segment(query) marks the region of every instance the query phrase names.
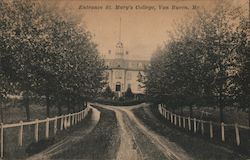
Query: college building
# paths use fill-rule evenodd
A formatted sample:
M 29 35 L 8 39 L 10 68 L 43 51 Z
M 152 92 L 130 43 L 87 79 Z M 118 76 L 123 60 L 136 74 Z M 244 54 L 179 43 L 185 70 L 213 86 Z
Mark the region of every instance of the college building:
M 132 88 L 131 89 L 134 94 L 144 94 L 144 90 L 143 86 L 138 80 L 142 77 L 144 76 L 146 67 L 149 63 L 149 61 L 143 60 L 133 60 L 128 58 L 128 56 L 129 52 L 124 50 L 124 48 L 123 43 L 119 40 L 115 47 L 114 51 L 110 50 L 108 51 L 108 55 L 112 55 L 113 53 L 113 58 L 106 58 L 104 57 L 106 67 L 107 67 L 105 74 L 106 74 L 106 79 L 107 83 L 106 87 L 110 87 L 112 91 L 114 91 L 119 97 L 121 96 L 125 93 L 128 88 Z

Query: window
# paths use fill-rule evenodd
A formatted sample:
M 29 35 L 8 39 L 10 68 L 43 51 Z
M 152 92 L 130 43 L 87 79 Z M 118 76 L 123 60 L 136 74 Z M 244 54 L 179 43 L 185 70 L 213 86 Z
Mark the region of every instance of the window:
M 122 72 L 120 71 L 116 71 L 115 74 L 116 79 L 122 79 Z
M 131 72 L 127 72 L 127 80 L 131 80 L 132 78 L 132 73 Z
M 131 84 L 129 83 L 127 87 L 127 88 L 131 88 Z
M 106 72 L 105 75 L 105 76 L 108 80 L 109 76 L 109 72 Z

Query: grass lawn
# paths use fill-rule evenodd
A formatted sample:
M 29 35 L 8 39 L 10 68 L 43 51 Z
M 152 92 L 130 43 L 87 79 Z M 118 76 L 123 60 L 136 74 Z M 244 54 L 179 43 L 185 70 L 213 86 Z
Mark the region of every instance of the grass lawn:
M 219 143 L 215 139 L 211 141 L 210 139 L 205 137 L 201 137 L 199 133 L 195 134 L 186 130 L 181 129 L 167 122 L 159 113 L 156 107 L 150 107 L 150 112 L 153 114 L 148 114 L 148 110 L 146 112 L 144 108 L 135 109 L 134 112 L 137 117 L 143 122 L 144 122 L 146 126 L 158 133 L 162 135 L 167 137 L 170 140 L 176 143 L 182 147 L 185 151 L 194 157 L 199 160 L 213 159 L 223 160 L 223 159 L 227 160 L 233 159 L 231 160 L 240 159 L 245 159 L 250 158 L 250 156 L 246 152 L 242 153 L 240 149 L 235 147 L 236 146 L 230 146 Z M 235 137 L 231 137 L 232 140 Z M 228 137 L 227 136 L 228 139 L 225 140 L 231 139 Z
M 35 125 L 30 125 L 32 126 L 24 126 L 23 129 L 23 145 L 22 147 L 18 146 L 18 139 L 19 127 L 14 128 L 10 128 L 4 129 L 4 159 L 25 159 L 28 155 L 25 150 L 32 142 L 35 142 L 34 133 L 35 129 Z M 3 110 L 4 119 L 4 123 L 17 123 L 22 120 L 22 121 L 26 121 L 26 115 L 25 108 L 23 107 L 9 107 Z M 46 107 L 41 105 L 42 104 L 31 104 L 30 107 L 31 120 L 40 119 L 46 119 Z M 64 137 L 71 132 L 72 129 L 77 129 L 78 125 L 74 126 L 69 129 L 57 133 L 57 137 L 55 139 L 55 136 L 53 132 L 54 126 L 54 121 L 51 121 L 49 125 L 49 137 L 55 142 L 59 139 Z M 41 123 L 40 125 L 39 123 L 39 140 L 45 139 L 45 123 Z M 50 111 L 50 117 L 52 117 L 56 116 L 58 112 L 56 107 L 52 107 Z M 63 114 L 67 114 L 67 109 L 62 107 L 62 112 Z M 58 131 L 59 131 L 60 124 L 60 120 L 57 121 Z M 80 122 L 79 125 L 81 124 Z
M 248 126 L 248 113 L 241 110 L 237 110 L 237 108 L 231 107 L 226 107 L 224 110 L 224 122 L 230 124 L 239 123 L 237 124 Z M 209 107 L 194 107 L 193 110 L 193 116 L 198 119 L 202 119 L 204 120 L 216 122 L 220 122 L 219 108 Z M 190 113 L 188 107 L 185 107 L 183 110 L 183 115 L 188 117 Z M 181 115 L 181 112 L 178 110 L 176 110 L 176 113 L 180 115 Z M 208 115 L 204 114 L 204 112 L 208 113 Z

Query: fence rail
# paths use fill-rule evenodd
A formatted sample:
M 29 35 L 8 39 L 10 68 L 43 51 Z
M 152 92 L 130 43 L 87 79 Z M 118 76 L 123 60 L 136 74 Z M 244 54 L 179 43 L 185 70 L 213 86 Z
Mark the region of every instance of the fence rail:
M 214 137 L 215 132 L 214 131 L 214 126 L 219 126 L 220 130 L 220 137 L 222 142 L 224 142 L 226 141 L 225 136 L 225 127 L 232 127 L 234 128 L 235 136 L 235 141 L 237 146 L 240 146 L 241 142 L 240 135 L 240 129 L 250 130 L 250 127 L 237 124 L 238 123 L 232 124 L 218 123 L 210 121 L 206 121 L 194 118 L 187 117 L 178 115 L 173 113 L 172 112 L 167 110 L 165 105 L 161 104 L 159 104 L 158 107 L 158 109 L 161 115 L 166 119 L 175 125 L 181 128 L 186 128 L 190 131 L 192 131 L 195 133 L 197 133 L 198 129 L 203 136 L 205 133 L 204 125 L 207 124 L 208 126 L 209 133 L 208 133 L 210 138 L 213 139 Z M 178 122 L 178 126 L 177 124 Z
M 50 126 L 50 122 L 54 122 L 53 125 L 54 125 L 53 129 L 53 133 L 55 136 L 58 131 L 58 129 L 61 130 L 69 128 L 69 127 L 77 124 L 83 120 L 86 116 L 88 113 L 90 109 L 90 106 L 86 106 L 88 107 L 79 112 L 74 113 L 65 115 L 57 116 L 52 118 L 48 118 L 41 120 L 37 119 L 33 121 L 31 121 L 25 122 L 21 121 L 18 123 L 9 124 L 5 124 L 1 123 L 0 128 L 1 128 L 0 139 L 0 155 L 2 159 L 4 156 L 4 129 L 15 128 L 19 128 L 18 137 L 18 146 L 22 146 L 23 144 L 24 126 L 27 126 L 34 125 L 34 138 L 35 142 L 38 142 L 39 138 L 39 125 L 45 123 L 45 138 L 48 139 L 50 135 L 49 136 Z M 60 125 L 57 124 L 59 123 Z

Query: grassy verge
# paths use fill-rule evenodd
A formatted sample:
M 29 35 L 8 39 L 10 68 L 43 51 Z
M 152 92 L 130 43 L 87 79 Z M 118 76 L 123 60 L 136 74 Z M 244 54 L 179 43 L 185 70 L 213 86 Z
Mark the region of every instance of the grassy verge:
M 101 113 L 100 119 L 98 123 L 91 133 L 87 135 L 83 139 L 67 150 L 52 157 L 52 158 L 57 159 L 85 159 L 98 160 L 102 159 L 103 160 L 108 159 L 106 160 L 114 159 L 116 158 L 116 154 L 119 147 L 120 141 L 120 137 L 118 133 L 119 131 L 117 124 L 117 121 L 114 112 L 97 107 L 96 106 Z
M 239 123 L 237 124 L 248 126 L 248 114 L 246 111 L 240 110 L 234 107 L 225 107 L 224 110 L 224 122 L 230 124 Z M 220 122 L 220 115 L 219 108 L 213 107 L 194 107 L 193 110 L 193 117 L 200 119 L 207 120 L 207 121 Z M 188 117 L 190 114 L 189 107 L 184 107 L 182 113 L 180 112 L 182 111 L 178 110 L 174 111 L 178 114 L 182 114 Z M 208 114 L 205 114 L 206 113 Z
M 135 115 L 150 129 L 167 138 L 171 141 L 177 144 L 181 147 L 189 154 L 195 159 L 200 160 L 216 160 L 214 159 L 223 160 L 229 160 L 246 159 L 247 156 L 241 155 L 237 152 L 233 150 L 218 146 L 203 139 L 198 137 L 194 137 L 194 136 L 182 131 L 167 124 L 165 119 L 161 118 L 162 117 L 158 112 L 156 107 L 150 107 L 151 110 L 149 112 L 153 114 L 150 114 L 144 110 L 146 110 L 147 109 L 139 108 L 134 110 Z
M 5 129 L 4 132 L 4 159 L 25 159 L 29 154 L 25 152 L 27 148 L 30 144 L 35 142 L 34 134 L 35 128 L 34 124 L 30 126 L 24 126 L 23 135 L 23 146 L 18 146 L 18 138 L 19 128 L 15 128 Z M 52 145 L 52 144 L 57 142 L 64 138 L 68 135 L 72 133 L 74 131 L 78 129 L 78 127 L 83 127 L 88 119 L 90 119 L 90 114 L 88 114 L 88 116 L 80 123 L 74 126 L 73 126 L 66 130 L 61 131 L 59 130 L 60 124 L 60 119 L 57 124 L 58 128 L 58 132 L 56 136 L 53 134 L 54 121 L 51 121 L 49 125 L 49 135 L 50 139 L 53 139 L 53 143 L 47 144 L 46 143 L 44 149 L 48 147 L 48 145 Z M 39 140 L 44 140 L 45 138 L 45 123 L 41 123 L 43 124 L 39 124 Z M 38 145 L 37 145 L 39 147 L 43 147 Z M 41 118 L 42 117 L 41 115 L 43 114 L 40 114 Z

